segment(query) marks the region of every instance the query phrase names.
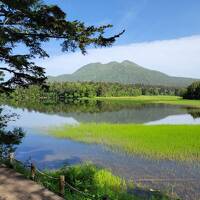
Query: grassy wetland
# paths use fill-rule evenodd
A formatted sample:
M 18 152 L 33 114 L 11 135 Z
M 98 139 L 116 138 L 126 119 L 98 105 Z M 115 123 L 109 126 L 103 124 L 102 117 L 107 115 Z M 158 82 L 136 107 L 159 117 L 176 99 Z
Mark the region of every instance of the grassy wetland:
M 122 105 L 129 105 L 127 110 L 132 110 L 131 104 L 136 112 L 132 115 L 128 115 L 133 119 L 136 118 L 144 117 L 144 123 L 138 123 L 140 120 L 134 120 L 130 123 L 113 123 L 109 121 L 105 122 L 102 120 L 94 122 L 81 122 L 77 124 L 58 126 L 55 128 L 50 128 L 48 132 L 55 137 L 79 142 L 87 144 L 94 144 L 101 145 L 116 153 L 120 152 L 131 157 L 141 158 L 145 160 L 150 160 L 146 163 L 149 172 L 146 176 L 153 176 L 164 180 L 170 179 L 167 183 L 159 182 L 150 184 L 142 183 L 143 186 L 159 188 L 169 194 L 173 196 L 172 193 L 166 190 L 166 184 L 170 187 L 174 185 L 176 197 L 186 198 L 182 192 L 185 187 L 188 187 L 186 192 L 190 199 L 195 199 L 193 190 L 198 187 L 198 182 L 187 182 L 187 178 L 191 180 L 192 176 L 196 181 L 193 171 L 199 168 L 200 154 L 200 127 L 198 120 L 196 124 L 189 124 L 186 118 L 181 119 L 181 116 L 191 115 L 193 120 L 199 119 L 200 100 L 185 100 L 180 97 L 172 96 L 139 96 L 137 97 L 102 97 L 94 98 L 92 99 L 104 102 L 109 105 L 115 105 L 115 107 L 119 107 Z M 172 121 L 176 124 L 171 123 L 170 121 L 166 120 L 167 123 L 147 124 L 145 120 L 152 117 L 152 121 L 157 119 L 153 117 L 156 107 L 160 109 L 160 105 L 167 109 L 161 110 L 160 116 L 166 112 L 171 112 Z M 183 178 L 183 183 L 171 182 L 175 177 Z M 147 169 L 143 166 L 146 161 L 137 169 L 134 163 L 133 168 L 138 174 L 141 168 Z M 142 113 L 139 111 L 144 105 L 146 112 Z M 178 175 L 179 169 L 186 177 Z M 158 168 L 157 174 L 154 174 L 154 167 Z M 149 109 L 147 105 L 154 107 L 154 111 Z M 159 169 L 159 166 L 165 169 L 166 173 Z M 168 114 L 163 115 L 164 122 Z M 144 173 L 140 176 L 145 176 L 145 172 Z M 151 168 L 151 162 L 154 163 Z M 198 177 L 199 173 L 197 172 L 196 176 Z M 115 112 L 116 117 L 119 115 Z M 170 110 L 174 107 L 174 111 Z M 180 110 L 175 110 L 180 107 Z M 173 116 L 178 117 L 173 119 Z M 179 121 L 179 115 L 181 120 Z M 170 171 L 170 165 L 172 168 Z M 96 115 L 93 116 L 95 119 Z
M 147 199 L 151 194 L 151 199 L 173 199 L 177 197 L 183 198 L 187 195 L 189 199 L 195 200 L 195 194 L 199 195 L 198 182 L 200 176 L 199 172 L 200 167 L 199 163 L 200 159 L 200 118 L 199 111 L 200 101 L 196 100 L 184 100 L 179 97 L 173 96 L 140 96 L 136 97 L 104 97 L 85 99 L 78 99 L 75 101 L 58 103 L 44 102 L 33 103 L 32 101 L 8 101 L 3 104 L 5 110 L 10 110 L 15 113 L 20 114 L 20 118 L 15 122 L 11 123 L 11 127 L 22 127 L 27 133 L 24 139 L 17 149 L 16 154 L 17 158 L 25 162 L 31 156 L 39 168 L 44 170 L 52 176 L 61 174 L 65 174 L 67 181 L 80 190 L 98 197 L 104 195 L 108 195 L 111 200 Z M 75 199 L 94 199 L 79 195 L 70 191 L 66 191 L 67 198 Z M 49 184 L 48 180 L 41 179 L 40 182 L 52 190 L 56 192 L 57 183 Z M 151 192 L 150 188 L 160 192 Z M 144 179 L 151 179 L 148 182 L 142 181 Z M 90 177 L 88 182 L 85 177 Z M 186 182 L 191 179 L 194 182 Z M 93 164 L 84 164 L 89 162 Z M 169 195 L 169 198 L 163 194 Z M 130 180 L 133 180 L 130 185 Z
M 70 139 L 82 142 L 89 143 L 102 144 L 111 148 L 114 150 L 122 150 L 122 151 L 130 154 L 144 156 L 157 159 L 163 159 L 187 161 L 191 161 L 200 160 L 200 125 L 186 125 L 182 124 L 170 125 L 172 124 L 164 125 L 152 125 L 136 124 L 132 123 L 130 124 L 94 123 L 82 123 L 77 125 L 67 125 L 49 129 L 49 133 L 57 137 Z M 116 105 L 125 104 L 133 105 L 142 104 L 159 104 L 183 106 L 198 111 L 200 107 L 200 100 L 185 100 L 180 97 L 172 96 L 140 96 L 136 97 L 104 97 L 94 98 L 98 100 L 111 103 L 112 101 Z
M 120 124 L 100 124 L 92 123 L 90 124 L 85 124 L 65 126 L 59 128 L 51 129 L 50 133 L 57 137 L 66 138 L 82 142 L 102 144 L 112 148 L 114 150 L 121 150 L 127 153 L 140 155 L 158 159 L 163 159 L 176 160 L 189 161 L 200 160 L 200 125 L 150 125 Z
M 160 95 L 162 96 L 145 96 L 127 97 L 97 97 L 94 99 L 103 100 L 128 101 L 131 103 L 146 103 L 159 104 L 157 103 L 163 104 L 178 105 L 191 107 L 196 108 L 200 108 L 200 100 L 193 100 L 183 99 L 182 97 L 174 96 L 164 96 Z

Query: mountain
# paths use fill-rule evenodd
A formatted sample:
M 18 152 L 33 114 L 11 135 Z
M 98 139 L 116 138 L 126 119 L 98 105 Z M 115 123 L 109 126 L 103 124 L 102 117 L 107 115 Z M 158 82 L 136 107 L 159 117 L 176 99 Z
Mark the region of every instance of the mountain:
M 84 66 L 72 74 L 68 74 L 56 76 L 49 76 L 48 79 L 51 83 L 52 81 L 61 82 L 68 81 L 73 82 L 80 81 L 85 82 L 83 81 L 105 82 L 117 82 L 125 84 L 136 84 L 155 85 L 172 86 L 179 87 L 188 86 L 197 79 L 188 78 L 176 77 L 170 76 L 161 72 L 145 68 L 138 65 L 133 62 L 127 60 L 120 63 L 118 62 L 111 62 L 106 64 L 96 63 L 92 63 Z

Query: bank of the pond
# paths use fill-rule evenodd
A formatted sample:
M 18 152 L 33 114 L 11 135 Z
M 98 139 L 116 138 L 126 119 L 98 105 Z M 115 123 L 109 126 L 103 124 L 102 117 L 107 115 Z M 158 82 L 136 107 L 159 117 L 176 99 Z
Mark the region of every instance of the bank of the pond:
M 102 144 L 108 146 L 114 150 L 121 150 L 130 154 L 135 154 L 149 157 L 159 159 L 179 160 L 184 161 L 200 161 L 200 125 L 152 125 L 148 126 L 146 125 L 124 124 L 104 124 L 88 123 L 90 124 L 71 125 L 67 125 L 59 128 L 57 127 L 50 130 L 49 129 L 49 133 L 57 137 L 66 138 L 78 141 L 89 143 L 93 143 Z
M 143 189 L 136 186 L 133 181 L 127 182 L 119 177 L 114 175 L 109 171 L 105 169 L 99 168 L 92 164 L 85 164 L 68 167 L 64 167 L 60 169 L 56 170 L 47 170 L 39 174 L 37 169 L 34 180 L 47 188 L 51 191 L 55 193 L 60 194 L 59 186 L 58 182 L 60 175 L 65 176 L 65 181 L 66 185 L 64 193 L 64 199 L 73 200 L 102 200 L 106 199 L 111 200 L 145 200 L 148 196 L 148 199 L 153 200 L 169 200 L 176 199 L 158 191 L 151 191 L 148 189 Z M 18 163 L 13 162 L 12 167 L 16 171 L 22 174 L 27 178 L 31 179 L 29 170 Z M 0 164 L 4 161 L 0 160 Z M 141 191 L 138 193 L 134 191 Z M 20 181 L 22 178 L 19 177 Z
M 164 104 L 179 105 L 185 106 L 192 107 L 200 108 L 200 100 L 188 100 L 181 98 L 183 97 L 173 96 L 138 96 L 134 97 L 97 97 L 93 99 L 100 100 L 113 100 L 120 101 L 120 100 L 136 102 L 143 103 L 160 103 Z

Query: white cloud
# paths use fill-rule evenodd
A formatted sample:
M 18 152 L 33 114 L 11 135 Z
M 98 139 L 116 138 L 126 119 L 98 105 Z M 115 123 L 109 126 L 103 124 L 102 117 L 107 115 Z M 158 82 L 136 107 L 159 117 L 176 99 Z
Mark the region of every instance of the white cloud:
M 195 36 L 185 37 L 176 39 L 168 40 L 156 41 L 139 43 L 135 43 L 127 45 L 121 46 L 114 46 L 110 48 L 96 49 L 92 49 L 88 50 L 88 54 L 84 56 L 79 52 L 50 57 L 41 63 L 41 61 L 39 64 L 45 67 L 48 75 L 54 75 L 72 73 L 84 65 L 90 63 L 95 62 L 99 62 L 106 63 L 112 61 L 118 61 L 129 60 L 148 68 L 161 71 L 171 75 L 178 76 L 193 77 L 200 78 L 200 34 Z

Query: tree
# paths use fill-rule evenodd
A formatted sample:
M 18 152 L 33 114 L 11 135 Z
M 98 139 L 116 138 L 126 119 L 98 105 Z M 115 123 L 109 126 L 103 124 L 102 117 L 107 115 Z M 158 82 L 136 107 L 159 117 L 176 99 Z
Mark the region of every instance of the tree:
M 74 21 L 70 21 L 66 20 L 66 15 L 57 5 L 45 5 L 39 0 L 0 0 L 0 61 L 6 64 L 6 67 L 0 67 L 0 90 L 8 91 L 14 89 L 17 85 L 24 86 L 35 84 L 43 84 L 46 78 L 44 68 L 35 64 L 31 60 L 37 56 L 41 58 L 48 57 L 47 53 L 41 46 L 42 42 L 47 42 L 52 39 L 57 39 L 61 40 L 62 51 L 73 51 L 80 49 L 84 55 L 88 46 L 93 45 L 96 47 L 104 47 L 111 46 L 115 41 L 119 37 L 125 32 L 123 31 L 116 35 L 109 37 L 105 37 L 104 34 L 105 30 L 113 26 L 109 24 L 104 26 L 94 27 L 96 26 L 87 26 L 82 22 L 76 20 Z M 26 54 L 18 53 L 17 49 L 20 45 L 26 48 Z M 8 79 L 3 78 L 3 74 L 9 73 Z
M 193 83 L 189 86 L 188 87 L 186 91 L 183 95 L 183 98 L 188 99 L 200 99 L 200 81 L 198 81 Z

